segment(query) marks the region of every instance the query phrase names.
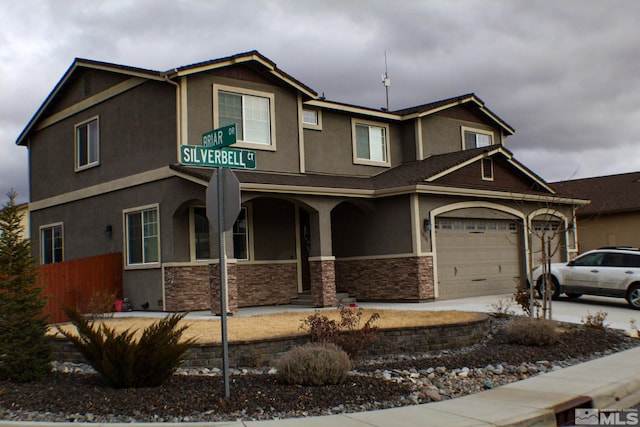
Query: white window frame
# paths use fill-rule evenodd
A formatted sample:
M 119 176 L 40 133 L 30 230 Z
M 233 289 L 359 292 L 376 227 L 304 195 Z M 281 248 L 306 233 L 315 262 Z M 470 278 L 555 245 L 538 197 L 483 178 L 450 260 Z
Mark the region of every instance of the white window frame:
M 494 132 L 485 129 L 481 129 L 463 126 L 461 126 L 461 144 L 462 150 L 485 147 L 490 146 L 495 144 L 495 136 Z M 488 145 L 477 146 L 477 140 L 475 147 L 466 147 L 465 143 L 466 139 L 465 136 L 466 132 L 469 132 L 481 135 L 487 135 L 492 139 Z
M 355 119 L 352 118 L 351 122 L 352 128 L 352 139 L 353 161 L 354 164 L 377 166 L 387 167 L 391 166 L 390 155 L 390 138 L 389 125 L 386 123 L 363 120 Z M 385 135 L 385 142 L 384 153 L 386 158 L 382 161 L 367 159 L 358 157 L 357 150 L 357 132 L 356 130 L 358 125 L 381 128 L 384 129 Z
M 203 261 L 208 261 L 212 258 L 199 258 L 197 252 L 196 246 L 195 223 L 195 209 L 201 208 L 207 210 L 205 205 L 195 205 L 189 208 L 189 224 L 190 246 L 190 258 L 192 262 Z M 211 234 L 209 231 L 209 235 L 211 239 Z M 210 243 L 210 251 L 211 249 L 211 241 Z M 205 214 L 206 216 L 206 210 Z
M 302 112 L 302 116 L 301 121 L 302 119 L 303 128 L 307 129 L 316 130 L 322 130 L 322 111 L 318 109 L 303 108 Z M 305 121 L 305 112 L 312 112 L 316 114 L 316 122 Z
M 232 147 L 247 148 L 259 150 L 276 151 L 275 108 L 275 95 L 272 93 L 236 87 L 217 84 L 213 84 L 213 118 L 214 128 L 220 128 L 218 110 L 218 104 L 219 92 L 227 92 L 243 96 L 250 96 L 264 98 L 268 99 L 269 103 L 269 114 L 270 140 L 269 144 L 239 140 Z M 244 109 L 242 113 L 244 122 L 245 116 Z M 243 128 L 243 135 L 246 134 Z
M 39 227 L 40 251 L 40 264 L 44 265 L 47 264 L 55 263 L 64 261 L 65 258 L 64 253 L 64 226 L 63 222 L 58 222 L 56 223 L 46 224 Z M 56 228 L 60 226 L 61 242 L 61 246 L 62 252 L 60 260 L 54 259 L 49 263 L 45 263 L 44 260 L 45 248 L 44 246 L 43 231 Z M 55 258 L 55 243 L 54 239 L 52 237 L 52 245 L 54 245 L 51 249 L 52 251 L 52 257 Z
M 123 210 L 123 246 L 125 249 L 124 253 L 125 269 L 135 269 L 158 268 L 161 264 L 161 224 L 159 203 L 131 208 Z M 141 214 L 146 211 L 150 211 L 155 210 L 157 214 L 157 261 L 145 262 L 144 245 L 144 240 L 142 246 L 143 253 L 142 255 L 143 259 L 141 263 L 130 263 L 129 242 L 129 238 L 128 215 L 139 213 Z M 144 223 L 142 223 L 142 230 L 144 230 Z
M 493 159 L 492 159 L 488 157 L 486 158 L 482 158 L 480 163 L 481 167 L 481 172 L 482 180 L 489 181 L 493 181 L 494 179 L 494 170 Z M 490 170 L 490 175 L 486 175 L 486 162 L 488 162 L 488 167 Z
M 99 116 L 95 116 L 74 125 L 74 169 L 76 172 L 88 169 L 100 165 L 100 127 Z M 95 148 L 96 152 L 94 161 L 89 161 L 92 153 L 89 152 L 91 146 L 88 139 L 86 148 L 87 154 L 87 163 L 80 166 L 80 159 L 79 157 L 80 153 L 79 146 L 80 142 L 78 136 L 79 129 L 88 125 L 93 122 L 96 122 L 97 129 L 96 132 L 96 140 Z

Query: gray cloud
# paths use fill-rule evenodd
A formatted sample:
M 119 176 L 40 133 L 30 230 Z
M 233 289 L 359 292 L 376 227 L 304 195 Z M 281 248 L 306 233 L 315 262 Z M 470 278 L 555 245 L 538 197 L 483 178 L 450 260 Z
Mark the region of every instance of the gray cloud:
M 285 71 L 330 99 L 377 108 L 385 105 L 385 93 L 379 77 L 384 71 L 385 50 L 391 79 L 390 108 L 398 109 L 474 91 L 489 107 L 517 130 L 506 142 L 518 159 L 545 179 L 552 180 L 640 170 L 636 136 L 640 134 L 640 85 L 638 48 L 640 1 L 565 0 L 561 2 L 496 0 L 416 1 L 222 1 L 188 0 L 165 2 L 150 0 L 108 2 L 23 0 L 6 4 L 0 20 L 0 72 L 0 194 L 13 187 L 25 195 L 27 176 L 26 149 L 14 145 L 16 137 L 76 56 L 129 65 L 162 70 L 257 48 Z

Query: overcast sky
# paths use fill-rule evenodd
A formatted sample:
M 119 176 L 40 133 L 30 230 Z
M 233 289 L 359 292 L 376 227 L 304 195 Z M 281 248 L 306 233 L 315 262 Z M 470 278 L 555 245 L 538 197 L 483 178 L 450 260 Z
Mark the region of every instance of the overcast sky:
M 385 67 L 385 50 L 391 82 L 390 109 L 399 109 L 473 92 L 517 131 L 504 142 L 518 160 L 548 181 L 640 171 L 640 0 L 593 0 L 363 1 L 311 1 L 99 0 L 3 1 L 0 27 L 0 205 L 6 202 L 5 194 L 13 187 L 25 202 L 28 196 L 27 148 L 14 145 L 19 134 L 76 56 L 161 71 L 255 49 L 276 63 L 279 68 L 331 100 L 376 108 L 385 107 L 385 91 L 380 79 Z

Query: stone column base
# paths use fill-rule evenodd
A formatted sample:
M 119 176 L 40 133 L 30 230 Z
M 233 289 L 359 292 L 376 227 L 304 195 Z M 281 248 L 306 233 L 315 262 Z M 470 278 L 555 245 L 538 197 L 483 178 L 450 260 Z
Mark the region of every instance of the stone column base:
M 335 275 L 335 257 L 315 257 L 309 259 L 310 271 L 311 292 L 313 303 L 315 307 L 326 307 L 335 306 L 337 302 L 336 296 Z

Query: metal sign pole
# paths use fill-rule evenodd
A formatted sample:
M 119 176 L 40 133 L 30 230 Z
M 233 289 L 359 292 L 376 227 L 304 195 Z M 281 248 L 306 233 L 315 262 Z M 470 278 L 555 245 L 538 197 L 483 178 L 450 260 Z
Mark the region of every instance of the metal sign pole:
M 217 184 L 218 196 L 218 224 L 219 246 L 219 262 L 220 284 L 220 299 L 221 321 L 221 335 L 223 350 L 223 369 L 225 392 L 225 397 L 230 398 L 229 371 L 229 358 L 227 330 L 227 288 L 226 265 L 226 255 L 224 229 L 225 231 L 224 216 L 224 199 L 223 195 L 224 189 L 224 174 L 222 168 L 218 166 L 217 170 L 218 176 Z

